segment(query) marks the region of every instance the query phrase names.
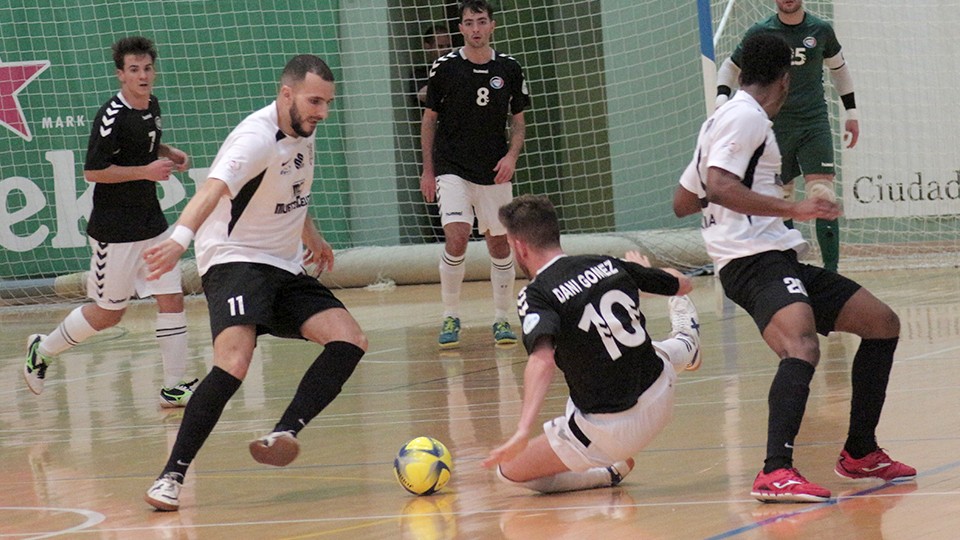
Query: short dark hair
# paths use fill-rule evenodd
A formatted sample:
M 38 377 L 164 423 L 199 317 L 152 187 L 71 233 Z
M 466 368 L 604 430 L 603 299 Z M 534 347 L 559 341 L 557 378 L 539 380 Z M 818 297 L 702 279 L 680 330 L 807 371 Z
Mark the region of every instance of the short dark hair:
M 157 53 L 153 42 L 148 38 L 141 36 L 131 36 L 120 39 L 112 45 L 113 60 L 117 69 L 124 70 L 125 55 L 132 54 L 136 56 L 145 55 L 150 55 L 152 63 L 156 61 Z
M 790 69 L 792 54 L 791 48 L 782 37 L 773 33 L 765 32 L 750 36 L 742 44 L 740 86 L 753 85 L 767 86 L 779 79 Z
M 499 209 L 498 214 L 499 219 L 506 228 L 509 234 L 527 243 L 536 248 L 543 249 L 560 246 L 560 228 L 555 208 L 547 196 L 526 194 L 517 197 Z
M 494 20 L 495 11 L 495 7 L 490 3 L 485 0 L 466 0 L 461 3 L 459 9 L 459 18 L 462 23 L 465 10 L 469 10 L 475 13 L 481 13 L 485 12 L 491 20 Z
M 423 41 L 431 45 L 435 43 L 437 36 L 441 34 L 448 34 L 449 32 L 448 28 L 444 25 L 432 25 L 425 28 L 422 37 Z
M 335 82 L 334 76 L 328 65 L 321 59 L 314 55 L 305 54 L 296 56 L 289 60 L 284 69 L 281 78 L 281 83 L 287 86 L 291 86 L 304 80 L 307 73 L 313 73 L 319 76 L 324 80 L 330 82 Z

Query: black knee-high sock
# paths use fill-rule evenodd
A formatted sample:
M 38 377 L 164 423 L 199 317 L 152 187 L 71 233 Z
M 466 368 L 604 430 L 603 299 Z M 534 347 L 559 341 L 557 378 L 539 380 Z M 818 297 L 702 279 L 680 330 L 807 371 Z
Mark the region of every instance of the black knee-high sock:
M 769 473 L 781 468 L 792 467 L 793 445 L 801 424 L 809 394 L 809 385 L 815 370 L 811 364 L 797 358 L 785 358 L 780 362 L 778 370 L 771 385 L 768 396 L 769 415 L 768 424 L 767 456 L 765 460 L 764 472 Z
M 162 474 L 173 472 L 184 476 L 187 469 L 218 421 L 226 404 L 243 382 L 220 368 L 215 366 L 197 387 L 187 404 L 178 434 L 169 458 Z
M 853 458 L 861 458 L 878 448 L 875 432 L 885 400 L 885 394 L 899 337 L 888 339 L 863 339 L 854 358 L 851 377 L 852 390 L 850 420 L 848 435 L 844 448 Z
M 304 375 L 293 399 L 273 431 L 292 431 L 296 434 L 324 409 L 340 392 L 343 385 L 353 372 L 364 354 L 364 350 L 346 341 L 329 342 Z

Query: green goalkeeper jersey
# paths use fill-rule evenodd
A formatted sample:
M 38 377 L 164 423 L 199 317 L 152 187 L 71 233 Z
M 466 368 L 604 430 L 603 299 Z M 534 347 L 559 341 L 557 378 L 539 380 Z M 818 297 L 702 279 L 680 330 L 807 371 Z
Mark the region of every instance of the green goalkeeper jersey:
M 763 32 L 773 32 L 781 35 L 792 49 L 791 81 L 787 100 L 775 120 L 782 128 L 785 123 L 805 123 L 813 119 L 826 117 L 828 110 L 824 95 L 823 74 L 823 61 L 838 54 L 841 48 L 833 29 L 829 23 L 809 13 L 805 13 L 803 21 L 796 25 L 787 25 L 781 22 L 776 14 L 752 26 L 746 33 L 743 39 L 755 34 Z M 741 65 L 742 39 L 730 57 L 737 65 Z

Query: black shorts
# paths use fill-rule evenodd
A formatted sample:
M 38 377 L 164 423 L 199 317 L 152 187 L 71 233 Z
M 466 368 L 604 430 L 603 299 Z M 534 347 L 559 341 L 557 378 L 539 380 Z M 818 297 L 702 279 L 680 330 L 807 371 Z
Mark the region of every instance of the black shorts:
M 765 252 L 731 261 L 721 269 L 719 276 L 726 296 L 748 312 L 762 333 L 773 317 L 780 309 L 797 302 L 808 303 L 813 309 L 817 333 L 828 335 L 834 328 L 836 319 L 843 306 L 861 287 L 858 283 L 839 274 L 811 265 L 800 263 L 794 250 Z
M 295 275 L 276 267 L 258 263 L 237 262 L 214 265 L 202 276 L 202 285 L 207 299 L 212 338 L 216 338 L 224 329 L 239 325 L 256 325 L 257 333 L 289 338 L 303 338 L 299 329 L 310 317 L 325 310 L 345 307 L 332 292 L 315 279 L 304 274 Z

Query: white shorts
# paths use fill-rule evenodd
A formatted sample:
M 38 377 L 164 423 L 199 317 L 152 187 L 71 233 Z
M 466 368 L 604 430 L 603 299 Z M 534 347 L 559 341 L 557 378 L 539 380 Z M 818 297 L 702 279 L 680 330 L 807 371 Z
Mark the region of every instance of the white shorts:
M 626 460 L 648 445 L 671 420 L 674 406 L 674 385 L 677 375 L 670 363 L 664 360 L 664 369 L 659 378 L 639 397 L 635 406 L 623 412 L 604 414 L 584 414 L 568 399 L 565 416 L 556 418 L 544 424 L 545 434 L 552 448 L 560 459 L 571 471 L 580 472 L 596 467 L 607 467 L 616 462 Z
M 469 223 L 472 227 L 475 215 L 478 223 L 478 231 L 482 234 L 493 236 L 502 236 L 506 234 L 506 229 L 500 222 L 498 216 L 499 208 L 512 200 L 512 182 L 490 185 L 478 185 L 452 174 L 445 174 L 437 177 L 438 202 L 442 225 L 457 222 Z
M 148 271 L 142 252 L 169 237 L 171 229 L 168 230 L 155 238 L 141 241 L 118 243 L 101 243 L 90 237 L 89 241 L 93 252 L 90 269 L 87 279 L 87 295 L 101 308 L 109 310 L 121 310 L 126 308 L 129 300 L 135 297 L 143 298 L 155 295 L 182 293 L 180 265 L 153 281 L 146 281 Z

